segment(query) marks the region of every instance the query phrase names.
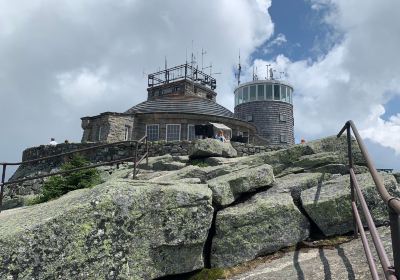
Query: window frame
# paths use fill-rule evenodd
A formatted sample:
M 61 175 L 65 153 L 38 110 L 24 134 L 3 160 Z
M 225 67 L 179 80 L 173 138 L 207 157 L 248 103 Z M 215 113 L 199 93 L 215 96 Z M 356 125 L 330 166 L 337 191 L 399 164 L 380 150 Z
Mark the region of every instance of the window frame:
M 129 139 L 130 126 L 129 125 L 125 125 L 124 130 L 124 141 L 128 141 Z
M 179 126 L 179 139 L 177 140 L 170 140 L 170 142 L 177 141 L 181 141 L 181 124 L 166 124 L 165 135 L 165 141 L 168 142 L 168 127 L 171 126 Z
M 101 141 L 102 139 L 101 140 L 102 130 L 102 126 L 99 126 L 97 132 L 97 138 L 96 136 L 97 140 L 97 141 Z
M 195 126 L 197 124 L 188 124 L 187 127 L 187 141 L 194 141 L 198 139 L 201 139 L 201 136 L 199 135 L 195 136 L 197 135 L 194 133 L 194 139 L 192 140 L 189 139 L 190 126 L 191 128 L 192 126 L 195 132 Z
M 148 133 L 148 127 L 151 126 L 157 126 L 157 138 L 159 139 L 155 140 L 150 140 L 148 139 L 148 141 L 159 141 L 160 139 L 160 125 L 158 124 L 146 124 L 146 128 L 145 133 L 146 136 L 149 137 L 147 131 Z

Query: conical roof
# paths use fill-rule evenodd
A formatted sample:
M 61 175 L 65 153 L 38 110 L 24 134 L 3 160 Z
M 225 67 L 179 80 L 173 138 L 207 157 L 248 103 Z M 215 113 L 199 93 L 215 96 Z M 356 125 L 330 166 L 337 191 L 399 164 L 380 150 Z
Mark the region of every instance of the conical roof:
M 129 114 L 140 113 L 190 113 L 208 115 L 218 116 L 225 117 L 229 117 L 233 118 L 234 114 L 229 110 L 213 101 L 206 99 L 197 97 L 181 96 L 171 96 L 169 97 L 165 97 L 153 100 L 148 100 L 138 104 L 134 106 L 125 112 Z

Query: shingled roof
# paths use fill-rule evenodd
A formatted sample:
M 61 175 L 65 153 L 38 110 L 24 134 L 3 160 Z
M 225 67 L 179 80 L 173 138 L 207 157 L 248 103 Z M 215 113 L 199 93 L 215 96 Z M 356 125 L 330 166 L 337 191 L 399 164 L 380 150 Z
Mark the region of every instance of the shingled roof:
M 138 113 L 156 113 L 160 112 L 165 113 L 190 113 L 208 115 L 227 117 L 233 118 L 233 113 L 229 110 L 213 101 L 202 98 L 195 97 L 181 96 L 173 96 L 169 97 L 166 97 L 154 100 L 150 100 L 140 103 L 126 111 L 125 113 L 131 114 Z

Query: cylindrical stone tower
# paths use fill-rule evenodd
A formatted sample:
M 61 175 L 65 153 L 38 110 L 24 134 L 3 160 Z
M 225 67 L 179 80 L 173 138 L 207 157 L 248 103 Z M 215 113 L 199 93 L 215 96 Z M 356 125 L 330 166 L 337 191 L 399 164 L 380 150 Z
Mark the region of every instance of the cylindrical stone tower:
M 253 123 L 257 128 L 258 134 L 266 145 L 277 146 L 288 146 L 294 144 L 294 129 L 293 106 L 292 97 L 293 91 L 293 87 L 286 83 L 278 80 L 271 79 L 269 80 L 256 80 L 239 85 L 235 90 L 235 106 L 234 111 L 235 117 Z

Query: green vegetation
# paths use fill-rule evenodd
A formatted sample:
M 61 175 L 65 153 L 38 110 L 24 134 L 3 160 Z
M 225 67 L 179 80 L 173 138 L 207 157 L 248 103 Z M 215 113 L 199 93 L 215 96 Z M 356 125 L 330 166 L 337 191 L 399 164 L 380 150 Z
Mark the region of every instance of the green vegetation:
M 195 165 L 201 167 L 207 167 L 210 165 L 203 160 L 201 159 L 192 159 L 194 160 L 190 160 L 188 164 L 191 165 Z
M 100 183 L 100 176 L 98 170 L 92 168 L 73 172 L 61 175 L 54 176 L 49 178 L 43 185 L 40 195 L 33 199 L 29 204 L 35 204 L 45 202 L 50 200 L 55 199 L 71 191 L 84 188 L 88 188 Z M 74 156 L 69 162 L 65 163 L 61 166 L 61 171 L 66 171 L 86 166 L 90 163 L 81 156 Z
M 204 269 L 194 275 L 189 278 L 189 280 L 211 280 L 224 279 L 226 278 L 225 275 L 224 269 L 218 268 L 214 268 L 212 269 Z

